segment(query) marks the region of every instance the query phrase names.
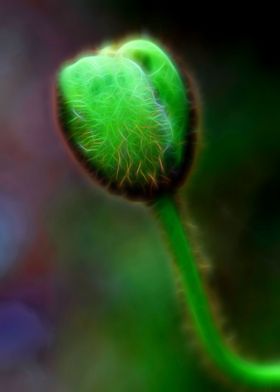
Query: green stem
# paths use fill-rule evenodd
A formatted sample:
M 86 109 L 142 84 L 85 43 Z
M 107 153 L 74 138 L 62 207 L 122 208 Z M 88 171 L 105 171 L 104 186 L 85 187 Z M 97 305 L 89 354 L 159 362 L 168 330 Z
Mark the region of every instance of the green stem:
M 175 202 L 171 196 L 165 196 L 156 200 L 153 207 L 162 228 L 166 235 L 167 241 L 176 263 L 182 278 L 182 282 L 188 308 L 194 324 L 195 330 L 204 348 L 212 360 L 223 374 L 234 380 L 251 386 L 258 387 L 280 386 L 280 363 L 256 363 L 242 358 L 228 347 L 219 332 L 216 326 L 212 315 L 210 309 L 207 296 L 202 283 L 194 256 Z

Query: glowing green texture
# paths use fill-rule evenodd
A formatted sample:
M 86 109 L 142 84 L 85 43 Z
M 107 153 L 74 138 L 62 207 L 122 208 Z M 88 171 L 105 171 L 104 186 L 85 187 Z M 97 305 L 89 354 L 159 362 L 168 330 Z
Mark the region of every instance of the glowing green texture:
M 100 50 L 96 55 L 81 57 L 73 63 L 62 67 L 58 77 L 58 91 L 60 100 L 62 124 L 70 144 L 86 166 L 103 182 L 116 191 L 130 195 L 137 194 L 143 197 L 150 197 L 163 189 L 169 188 L 181 174 L 186 150 L 186 134 L 188 130 L 189 104 L 183 82 L 176 68 L 165 52 L 149 40 L 132 40 L 117 48 L 108 47 Z
M 147 40 L 135 40 L 124 43 L 121 47 L 105 47 L 95 55 L 83 57 L 61 69 L 58 78 L 58 94 L 60 109 L 61 122 L 69 143 L 78 156 L 97 178 L 114 190 L 129 195 L 138 195 L 149 199 L 164 232 L 169 246 L 179 270 L 183 287 L 195 330 L 205 350 L 219 369 L 232 380 L 255 387 L 280 387 L 280 363 L 258 363 L 244 359 L 229 348 L 217 329 L 211 313 L 209 304 L 181 218 L 172 195 L 158 192 L 175 188 L 185 167 L 184 163 L 190 125 L 190 103 L 179 73 L 170 59 L 158 46 Z

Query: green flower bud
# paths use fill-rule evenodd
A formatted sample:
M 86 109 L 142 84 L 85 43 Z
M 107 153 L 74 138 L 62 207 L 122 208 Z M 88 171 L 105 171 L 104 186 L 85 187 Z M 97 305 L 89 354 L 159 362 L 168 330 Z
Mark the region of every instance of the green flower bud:
M 58 74 L 57 85 L 60 122 L 68 142 L 78 158 L 94 177 L 114 191 L 133 198 L 150 199 L 163 192 L 167 192 L 175 188 L 184 175 L 193 154 L 193 102 L 191 101 L 189 83 L 184 82 L 171 58 L 154 43 L 145 39 L 127 41 L 119 46 L 106 47 L 91 55 L 87 55 L 63 66 Z

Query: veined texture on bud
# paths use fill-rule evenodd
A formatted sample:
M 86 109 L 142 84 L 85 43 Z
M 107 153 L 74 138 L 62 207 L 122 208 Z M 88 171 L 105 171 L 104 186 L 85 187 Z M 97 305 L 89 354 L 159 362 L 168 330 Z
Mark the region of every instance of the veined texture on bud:
M 138 198 L 149 199 L 162 192 L 172 189 L 182 176 L 185 166 L 187 152 L 192 153 L 187 147 L 189 137 L 191 104 L 188 89 L 174 64 L 163 50 L 149 40 L 140 39 L 126 42 L 119 46 L 106 47 L 91 55 L 84 56 L 64 65 L 58 74 L 57 83 L 58 99 L 60 123 L 69 144 L 82 163 L 92 175 L 115 192 Z

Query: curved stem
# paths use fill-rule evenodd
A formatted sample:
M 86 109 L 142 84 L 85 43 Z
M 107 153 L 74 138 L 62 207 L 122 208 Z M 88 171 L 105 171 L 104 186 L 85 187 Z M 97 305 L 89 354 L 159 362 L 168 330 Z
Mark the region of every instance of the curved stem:
M 230 378 L 245 384 L 256 387 L 280 386 L 280 362 L 276 363 L 257 363 L 244 359 L 234 352 L 228 347 L 218 331 L 211 313 L 206 293 L 203 287 L 194 256 L 175 202 L 171 196 L 165 196 L 156 200 L 152 207 L 156 214 L 162 228 L 165 233 L 166 238 L 182 278 L 182 282 L 185 295 L 190 314 L 192 318 L 196 332 L 204 348 L 207 352 L 211 359 L 222 372 Z

